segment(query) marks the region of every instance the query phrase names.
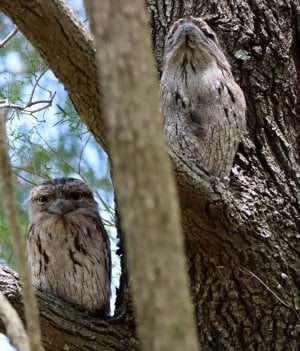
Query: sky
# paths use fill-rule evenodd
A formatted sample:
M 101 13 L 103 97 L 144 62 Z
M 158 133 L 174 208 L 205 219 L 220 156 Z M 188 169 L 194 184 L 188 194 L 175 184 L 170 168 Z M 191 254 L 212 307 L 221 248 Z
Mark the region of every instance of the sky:
M 1 351 L 11 351 L 15 350 L 11 345 L 7 337 L 4 335 L 0 333 L 0 347 Z

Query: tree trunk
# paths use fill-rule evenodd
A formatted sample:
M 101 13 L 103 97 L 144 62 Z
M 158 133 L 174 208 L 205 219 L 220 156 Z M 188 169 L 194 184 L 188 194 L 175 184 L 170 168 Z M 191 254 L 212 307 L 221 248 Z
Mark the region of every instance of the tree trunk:
M 162 117 L 159 111 L 160 103 L 154 62 L 145 5 L 138 0 L 124 0 L 120 3 L 115 0 L 104 0 L 100 3 L 96 1 L 86 0 L 86 6 L 89 10 L 91 25 L 95 38 L 99 71 L 99 83 L 103 90 L 105 118 L 108 129 L 108 137 L 114 186 L 119 205 L 125 239 L 128 269 L 132 288 L 134 304 L 138 321 L 137 328 L 143 351 L 180 351 L 184 349 L 192 351 L 198 349 L 194 316 L 189 292 L 183 238 L 180 224 L 178 198 L 171 163 L 165 147 Z M 113 9 L 117 7 L 120 13 L 112 15 Z M 176 289 L 177 294 L 169 294 Z
M 247 103 L 247 132 L 240 145 L 231 174 L 229 185 L 218 178 L 203 176 L 193 164 L 186 163 L 170 151 L 177 178 L 191 287 L 197 319 L 199 339 L 203 350 L 298 350 L 300 337 L 299 318 L 300 226 L 299 211 L 300 91 L 300 65 L 299 61 L 300 45 L 300 9 L 298 1 L 264 0 L 252 0 L 235 2 L 217 1 L 160 1 L 148 0 L 154 52 L 161 73 L 164 37 L 174 20 L 191 14 L 195 16 L 210 15 L 209 25 L 216 31 L 220 43 L 233 68 L 234 76 L 244 91 Z M 19 27 L 42 53 L 52 69 L 66 85 L 77 109 L 98 140 L 105 140 L 105 129 L 99 117 L 100 94 L 97 90 L 93 42 L 78 34 L 82 33 L 80 26 L 69 38 L 68 16 L 64 14 L 61 1 L 52 1 L 50 6 L 57 6 L 59 15 L 51 22 L 51 13 L 47 12 L 48 1 L 37 6 L 38 1 L 17 1 L 1 0 L 0 7 Z M 78 312 L 68 308 L 67 313 L 61 313 L 59 302 L 51 298 L 51 305 L 44 303 L 40 304 L 47 350 L 62 350 L 64 346 L 59 340 L 73 340 L 72 350 L 96 349 L 96 345 L 106 350 L 138 350 L 138 345 L 136 340 L 131 307 L 127 307 L 128 291 L 126 282 L 118 297 L 119 303 L 116 316 L 105 321 L 85 317 L 80 320 Z M 78 48 L 77 57 L 91 53 L 87 60 L 88 65 L 78 66 L 74 64 L 75 76 L 79 77 L 83 69 L 86 84 L 90 84 L 89 99 L 81 89 L 85 87 L 70 72 L 60 69 L 72 54 L 71 49 L 77 42 Z M 64 47 L 64 53 L 58 61 L 54 49 L 47 50 L 49 31 L 54 45 L 58 51 L 62 38 L 68 37 L 68 47 Z M 36 31 L 34 16 L 43 18 Z M 64 330 L 59 332 L 63 323 Z

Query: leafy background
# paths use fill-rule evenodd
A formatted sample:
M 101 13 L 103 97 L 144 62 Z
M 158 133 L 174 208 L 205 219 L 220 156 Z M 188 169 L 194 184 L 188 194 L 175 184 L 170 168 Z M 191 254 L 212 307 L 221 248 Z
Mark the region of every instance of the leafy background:
M 83 179 L 93 188 L 102 218 L 111 239 L 113 260 L 113 281 L 112 292 L 117 285 L 120 272 L 119 258 L 115 255 L 116 247 L 116 237 L 114 223 L 113 190 L 109 174 L 107 155 L 96 142 L 91 134 L 81 122 L 63 86 L 47 67 L 38 53 L 19 31 L 5 46 L 0 47 L 0 107 L 8 104 L 16 106 L 10 110 L 7 131 L 9 140 L 11 161 L 13 169 L 16 197 L 19 211 L 20 222 L 25 236 L 27 231 L 28 222 L 27 217 L 27 201 L 31 188 L 45 179 L 71 176 Z M 5 216 L 5 204 L 0 200 L 0 262 L 8 265 L 17 270 L 14 254 Z M 0 42 L 14 29 L 13 22 L 0 13 Z M 82 0 L 71 0 L 67 1 L 83 22 L 87 22 Z M 29 101 L 40 102 L 24 109 L 24 107 Z M 4 351 L 6 346 L 0 336 L 0 349 Z M 112 309 L 114 301 L 114 295 L 112 301 Z

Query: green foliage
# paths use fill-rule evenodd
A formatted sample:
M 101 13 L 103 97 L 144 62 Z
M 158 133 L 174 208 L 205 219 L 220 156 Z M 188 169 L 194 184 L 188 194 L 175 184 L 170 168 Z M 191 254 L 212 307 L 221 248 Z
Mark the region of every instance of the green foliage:
M 15 258 L 13 252 L 13 248 L 9 231 L 5 215 L 5 209 L 2 201 L 0 204 L 0 260 L 4 260 L 6 262 L 11 266 L 15 268 L 16 266 Z M 26 236 L 27 226 L 28 225 L 27 218 L 26 207 L 22 205 L 23 194 L 19 191 L 16 191 L 16 198 L 19 205 L 20 203 L 19 210 L 18 214 L 22 231 Z
M 82 178 L 95 190 L 102 214 L 107 225 L 113 226 L 114 222 L 112 206 L 112 186 L 109 175 L 108 162 L 105 154 L 80 120 L 71 102 L 62 86 L 49 70 L 45 70 L 46 66 L 42 59 L 22 34 L 18 32 L 4 47 L 0 48 L 0 100 L 0 105 L 7 104 L 14 107 L 10 111 L 7 129 L 9 140 L 11 161 L 15 178 L 16 196 L 19 208 L 21 225 L 25 235 L 27 228 L 27 199 L 31 188 L 45 179 L 70 176 Z M 14 266 L 14 262 L 10 237 L 4 214 L 3 201 L 0 205 L 0 258 Z M 13 29 L 11 22 L 1 14 L 0 19 L 0 41 Z M 26 107 L 27 102 L 38 102 L 46 100 L 50 103 L 38 103 Z

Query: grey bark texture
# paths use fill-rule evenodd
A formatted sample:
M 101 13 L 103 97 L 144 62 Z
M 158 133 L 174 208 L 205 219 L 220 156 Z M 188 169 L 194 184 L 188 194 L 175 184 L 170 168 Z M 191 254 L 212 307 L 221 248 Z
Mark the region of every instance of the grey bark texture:
M 99 76 L 103 94 L 112 168 L 113 180 L 123 226 L 129 275 L 132 286 L 133 298 L 137 320 L 137 328 L 143 351 L 198 350 L 194 316 L 188 288 L 188 282 L 183 240 L 180 224 L 178 200 L 171 163 L 165 145 L 158 87 L 150 38 L 150 31 L 144 4 L 138 0 L 125 0 L 121 1 L 108 0 L 100 2 L 86 1 L 96 42 Z M 119 12 L 113 12 L 117 7 Z
M 175 21 L 188 15 L 209 17 L 207 22 L 217 35 L 220 44 L 232 68 L 233 76 L 244 92 L 247 104 L 246 122 L 246 132 L 237 151 L 228 184 L 218 178 L 208 175 L 170 150 L 170 154 L 176 174 L 181 206 L 181 214 L 191 287 L 196 314 L 199 339 L 203 350 L 298 350 L 300 337 L 299 318 L 300 225 L 299 206 L 300 103 L 299 99 L 300 73 L 299 1 L 263 0 L 252 0 L 235 2 L 219 1 L 161 1 L 147 0 L 154 50 L 160 76 L 163 68 L 163 54 L 165 37 Z M 60 1 L 46 2 L 1 0 L 0 7 L 20 28 L 43 54 L 51 67 L 69 90 L 76 107 L 98 140 L 103 140 L 106 132 L 100 115 L 101 96 L 97 88 L 93 42 L 82 36 L 80 28 L 73 35 L 63 23 L 69 23 Z M 117 316 L 104 321 L 85 317 L 80 319 L 77 311 L 68 308 L 64 314 L 58 307 L 59 302 L 51 298 L 45 302 L 45 297 L 39 297 L 44 337 L 46 350 L 62 350 L 66 341 L 71 345 L 71 350 L 92 350 L 101 345 L 103 350 L 139 350 L 127 284 L 123 277 L 122 291 L 118 295 Z M 57 15 L 52 17 L 46 6 L 57 6 Z M 18 295 L 12 295 L 11 301 L 18 305 Z M 53 48 L 47 51 L 50 35 Z M 72 54 L 73 44 L 77 48 L 76 55 Z M 80 64 L 81 57 L 86 57 L 85 64 Z M 61 51 L 60 61 L 54 57 Z M 63 332 L 58 331 L 63 320 Z M 59 46 L 64 39 L 68 45 Z M 39 19 L 38 31 L 35 23 Z

